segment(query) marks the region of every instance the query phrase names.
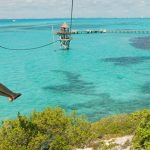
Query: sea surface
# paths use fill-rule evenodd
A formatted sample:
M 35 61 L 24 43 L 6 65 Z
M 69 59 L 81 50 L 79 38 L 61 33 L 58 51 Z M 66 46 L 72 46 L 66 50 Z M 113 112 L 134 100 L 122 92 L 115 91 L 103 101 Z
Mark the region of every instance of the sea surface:
M 143 109 L 150 109 L 150 34 L 134 33 L 104 33 L 102 34 L 80 34 L 72 35 L 71 47 L 69 51 L 61 50 L 59 42 L 58 43 L 42 48 L 33 50 L 8 50 L 0 48 L 0 82 L 6 85 L 14 91 L 23 93 L 23 95 L 15 101 L 11 103 L 4 97 L 0 97 L 0 119 L 3 120 L 11 118 L 15 118 L 18 112 L 28 115 L 34 110 L 41 111 L 47 106 L 54 107 L 59 106 L 63 108 L 68 112 L 76 110 L 79 115 L 82 114 L 86 116 L 91 122 L 107 116 L 123 113 L 127 113 Z M 69 19 L 30 19 L 8 20 L 0 20 L 0 46 L 4 46 L 10 48 L 27 48 L 40 46 L 48 43 L 57 40 L 58 36 L 51 33 L 58 31 L 61 24 L 65 21 L 69 23 Z M 73 19 L 72 30 L 88 30 L 105 29 L 150 30 L 150 19 L 146 18 L 120 19 L 113 18 L 113 19 L 98 18 L 92 19 L 84 19 Z

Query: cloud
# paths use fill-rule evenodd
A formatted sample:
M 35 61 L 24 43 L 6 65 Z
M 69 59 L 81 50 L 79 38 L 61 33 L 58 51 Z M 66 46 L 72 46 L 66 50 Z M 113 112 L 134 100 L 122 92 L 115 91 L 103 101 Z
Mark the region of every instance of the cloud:
M 145 17 L 149 17 L 150 15 L 149 9 L 150 7 L 150 1 L 148 0 L 109 0 L 105 1 L 103 0 L 74 0 L 74 17 L 138 17 L 142 16 Z M 70 17 L 70 14 L 71 0 L 12 0 L 0 0 L 0 7 L 1 5 L 0 14 L 0 18 L 45 18 L 66 17 Z
M 29 3 L 32 3 L 34 1 L 32 0 L 25 0 Z

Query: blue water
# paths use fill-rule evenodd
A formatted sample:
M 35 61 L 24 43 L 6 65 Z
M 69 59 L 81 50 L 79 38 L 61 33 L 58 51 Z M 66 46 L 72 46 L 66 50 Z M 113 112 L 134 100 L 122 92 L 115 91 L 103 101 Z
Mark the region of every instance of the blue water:
M 61 50 L 59 43 L 40 49 L 29 51 L 10 51 L 0 48 L 0 81 L 15 91 L 23 93 L 21 97 L 12 103 L 8 101 L 6 97 L 0 97 L 0 119 L 14 118 L 19 111 L 22 114 L 29 114 L 34 110 L 40 111 L 49 106 L 53 107 L 60 106 L 68 112 L 76 110 L 78 114 L 85 114 L 89 120 L 94 121 L 107 116 L 116 114 L 132 112 L 137 110 L 150 108 L 150 36 L 149 34 L 121 33 L 106 33 L 104 34 L 89 34 L 73 35 L 73 39 L 71 43 L 71 49 L 68 51 Z M 12 48 L 23 48 L 34 47 L 51 42 L 53 38 L 51 32 L 51 25 L 53 25 L 56 32 L 59 28 L 59 25 L 65 21 L 70 21 L 67 19 L 40 19 L 38 20 L 0 20 L 0 45 Z M 150 30 L 150 19 L 100 19 L 73 19 L 73 30 L 99 29 L 137 29 Z M 56 35 L 55 39 L 59 38 Z

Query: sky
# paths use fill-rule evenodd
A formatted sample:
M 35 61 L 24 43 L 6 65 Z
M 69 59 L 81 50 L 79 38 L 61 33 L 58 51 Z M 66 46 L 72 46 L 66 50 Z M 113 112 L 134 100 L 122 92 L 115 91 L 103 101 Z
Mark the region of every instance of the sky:
M 125 18 L 146 17 L 150 17 L 150 0 L 74 0 L 74 10 L 73 17 L 76 18 L 96 18 L 100 17 L 107 18 Z M 17 18 L 69 18 L 70 16 L 71 2 L 73 0 L 0 0 L 0 19 Z

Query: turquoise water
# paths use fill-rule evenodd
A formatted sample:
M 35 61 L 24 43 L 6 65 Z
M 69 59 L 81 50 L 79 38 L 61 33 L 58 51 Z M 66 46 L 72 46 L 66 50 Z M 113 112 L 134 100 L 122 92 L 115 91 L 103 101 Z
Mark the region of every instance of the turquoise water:
M 91 34 L 73 35 L 73 39 L 71 43 L 71 47 L 70 51 L 64 51 L 60 49 L 59 43 L 43 48 L 37 50 L 27 51 L 10 51 L 0 48 L 0 81 L 15 91 L 23 93 L 21 97 L 12 103 L 11 103 L 4 97 L 0 97 L 0 119 L 14 118 L 19 111 L 22 114 L 30 114 L 31 110 L 36 110 L 40 111 L 49 106 L 53 107 L 57 106 L 61 106 L 68 112 L 73 110 L 77 110 L 78 114 L 83 114 L 87 116 L 89 120 L 94 121 L 107 116 L 122 113 L 127 113 L 142 109 L 150 108 L 150 39 L 149 34 L 143 34 L 107 33 L 105 34 Z M 64 22 L 64 19 L 39 20 L 17 20 L 14 22 L 11 20 L 0 20 L 0 45 L 12 48 L 22 48 L 35 47 L 52 41 L 51 28 L 52 23 L 54 26 L 54 31 L 58 30 L 59 25 Z M 84 29 L 142 29 L 149 30 L 150 26 L 150 19 L 73 19 L 73 29 L 83 30 Z M 55 36 L 55 40 L 59 37 Z

